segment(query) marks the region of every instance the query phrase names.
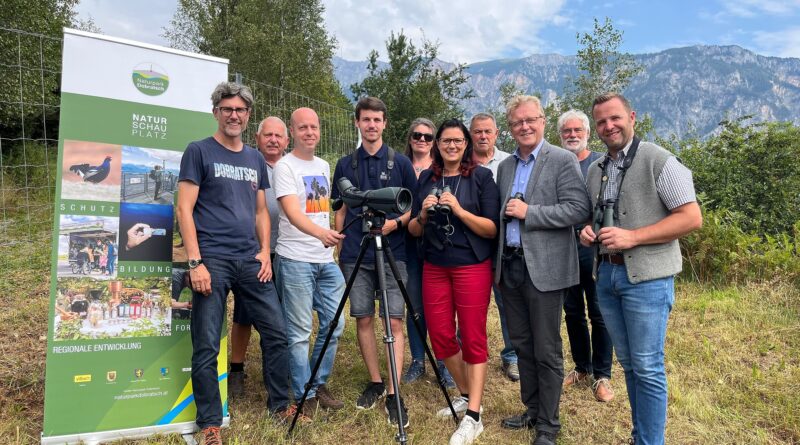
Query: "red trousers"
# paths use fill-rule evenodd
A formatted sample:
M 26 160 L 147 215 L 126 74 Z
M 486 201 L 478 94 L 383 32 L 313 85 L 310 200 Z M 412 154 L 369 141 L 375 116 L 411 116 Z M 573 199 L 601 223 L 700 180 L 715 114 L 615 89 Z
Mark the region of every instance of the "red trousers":
M 488 362 L 488 350 L 486 330 L 488 308 L 490 300 L 492 278 L 491 261 L 487 260 L 481 263 L 466 266 L 444 267 L 434 265 L 426 261 L 423 267 L 422 290 L 425 318 L 434 353 L 438 359 L 448 358 L 462 351 L 462 359 L 469 364 L 478 364 Z M 456 318 L 458 322 L 458 329 L 461 341 L 460 346 L 456 334 Z

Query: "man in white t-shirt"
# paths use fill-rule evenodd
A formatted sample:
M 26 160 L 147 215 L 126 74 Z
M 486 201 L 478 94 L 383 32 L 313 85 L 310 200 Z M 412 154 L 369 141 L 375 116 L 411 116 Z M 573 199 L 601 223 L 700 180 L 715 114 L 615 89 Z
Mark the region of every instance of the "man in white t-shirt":
M 280 215 L 275 264 L 276 283 L 285 314 L 290 358 L 291 385 L 294 398 L 298 401 L 303 395 L 304 387 L 311 375 L 311 366 L 317 361 L 345 287 L 345 280 L 333 257 L 333 248 L 345 237 L 330 228 L 330 168 L 328 163 L 314 154 L 320 139 L 320 125 L 318 115 L 311 108 L 300 108 L 291 113 L 290 130 L 293 141 L 293 150 L 276 164 L 274 174 L 274 188 L 280 207 Z M 333 366 L 338 340 L 344 328 L 344 317 L 340 317 L 303 408 L 303 415 L 311 417 L 317 408 L 340 409 L 344 404 L 333 397 L 325 385 Z M 319 329 L 310 359 L 308 355 L 314 309 L 318 315 Z

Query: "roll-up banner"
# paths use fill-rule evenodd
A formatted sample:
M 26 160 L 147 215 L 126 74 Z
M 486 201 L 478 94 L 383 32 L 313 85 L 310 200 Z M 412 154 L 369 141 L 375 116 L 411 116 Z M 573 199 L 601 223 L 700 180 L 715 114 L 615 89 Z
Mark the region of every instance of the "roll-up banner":
M 174 225 L 174 207 L 180 159 L 188 142 L 210 136 L 216 128 L 209 96 L 218 83 L 227 80 L 227 60 L 74 30 L 64 29 L 58 158 L 46 366 L 44 419 L 42 443 L 92 443 L 164 433 L 186 433 L 194 431 L 195 408 L 190 380 L 192 347 L 190 334 L 191 294 L 187 288 L 181 294 L 181 276 L 176 273 L 176 291 L 173 295 L 173 248 L 180 241 Z M 220 384 L 227 424 L 226 367 L 226 338 L 222 339 L 219 363 Z

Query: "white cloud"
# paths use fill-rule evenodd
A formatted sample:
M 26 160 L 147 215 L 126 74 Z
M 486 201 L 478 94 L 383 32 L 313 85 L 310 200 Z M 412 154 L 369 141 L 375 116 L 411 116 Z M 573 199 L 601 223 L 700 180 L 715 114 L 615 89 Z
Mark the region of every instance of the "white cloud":
M 160 36 L 163 32 L 162 27 L 168 26 L 170 20 L 177 9 L 177 0 L 143 0 L 135 2 L 121 1 L 87 0 L 81 0 L 75 9 L 80 19 L 86 19 L 90 17 L 105 35 L 130 39 L 142 42 L 165 46 L 169 46 L 166 40 Z
M 800 9 L 800 0 L 722 0 L 720 3 L 726 13 L 737 17 L 750 18 L 762 15 L 784 15 Z
M 761 31 L 755 32 L 754 42 L 758 45 L 760 51 L 765 54 L 786 57 L 796 57 L 800 58 L 800 26 L 772 32 Z
M 467 63 L 504 57 L 520 57 L 550 49 L 552 45 L 546 40 L 548 27 L 562 26 L 570 20 L 558 14 L 566 0 L 505 0 L 492 2 L 469 0 L 441 2 L 437 1 L 408 0 L 401 2 L 382 2 L 358 3 L 351 0 L 324 0 L 327 31 L 338 39 L 337 55 L 348 60 L 365 60 L 372 49 L 378 50 L 381 57 L 385 58 L 385 43 L 392 30 L 396 33 L 402 31 L 416 46 L 420 46 L 422 37 L 434 42 L 439 42 L 439 58 L 448 62 Z

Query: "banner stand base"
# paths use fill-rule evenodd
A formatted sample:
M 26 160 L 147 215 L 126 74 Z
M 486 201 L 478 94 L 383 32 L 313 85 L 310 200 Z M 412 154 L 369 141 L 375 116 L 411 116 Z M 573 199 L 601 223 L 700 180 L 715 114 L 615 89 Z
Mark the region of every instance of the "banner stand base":
M 68 435 L 41 437 L 41 445 L 58 444 L 58 445 L 71 444 L 96 445 L 104 443 L 127 439 L 140 439 L 149 437 L 158 434 L 171 434 L 176 433 L 181 434 L 184 441 L 189 445 L 197 445 L 193 435 L 198 431 L 196 423 L 192 421 L 164 425 L 105 431 L 83 433 Z M 227 428 L 230 424 L 230 416 L 223 417 L 222 427 Z

